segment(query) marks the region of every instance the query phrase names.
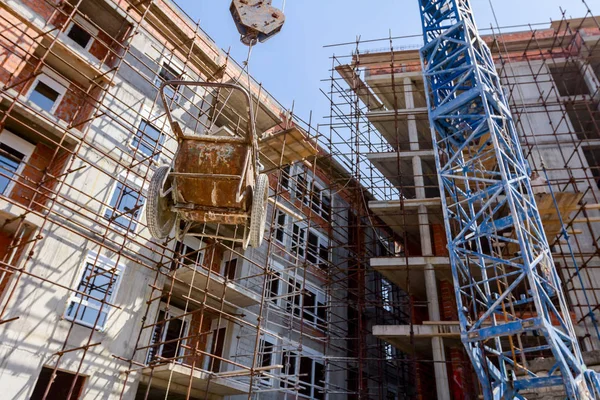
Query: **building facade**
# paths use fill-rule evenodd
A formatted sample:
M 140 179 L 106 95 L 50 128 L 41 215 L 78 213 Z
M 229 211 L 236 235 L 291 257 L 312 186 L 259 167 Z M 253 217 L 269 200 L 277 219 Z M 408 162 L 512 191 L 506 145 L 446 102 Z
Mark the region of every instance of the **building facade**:
M 353 375 L 363 368 L 347 347 L 348 315 L 347 299 L 348 214 L 352 204 L 343 186 L 349 179 L 342 165 L 330 159 L 319 137 L 300 128 L 297 121 L 208 37 L 194 21 L 169 0 L 134 1 L 118 0 L 5 0 L 0 5 L 1 40 L 0 173 L 0 386 L 6 399 L 219 399 L 227 397 L 343 399 L 355 396 Z M 258 249 L 245 249 L 228 241 L 206 237 L 169 238 L 161 243 L 150 238 L 145 216 L 149 182 L 156 167 L 171 164 L 177 150 L 176 134 L 172 132 L 158 88 L 167 80 L 175 80 L 240 83 L 251 93 L 258 134 L 278 135 L 279 145 L 261 144 L 262 163 L 271 181 L 265 243 Z M 247 135 L 248 105 L 240 94 L 230 90 L 165 86 L 165 99 L 174 117 L 185 133 Z M 265 155 L 287 145 L 294 149 L 301 142 L 310 142 L 315 154 L 292 165 Z

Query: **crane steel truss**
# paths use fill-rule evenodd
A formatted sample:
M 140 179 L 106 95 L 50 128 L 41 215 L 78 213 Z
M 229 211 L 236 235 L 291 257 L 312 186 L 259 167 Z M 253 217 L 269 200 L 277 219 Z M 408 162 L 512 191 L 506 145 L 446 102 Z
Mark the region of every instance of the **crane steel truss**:
M 524 398 L 520 392 L 530 389 L 563 385 L 569 399 L 597 398 L 599 385 L 597 375 L 585 366 L 558 275 L 552 257 L 530 182 L 530 170 L 523 154 L 516 129 L 490 50 L 478 34 L 469 0 L 420 0 L 420 5 L 425 43 L 421 53 L 437 167 L 461 330 L 461 337 L 481 383 L 485 399 Z M 536 374 L 529 369 L 530 358 L 551 352 L 556 362 L 548 374 Z

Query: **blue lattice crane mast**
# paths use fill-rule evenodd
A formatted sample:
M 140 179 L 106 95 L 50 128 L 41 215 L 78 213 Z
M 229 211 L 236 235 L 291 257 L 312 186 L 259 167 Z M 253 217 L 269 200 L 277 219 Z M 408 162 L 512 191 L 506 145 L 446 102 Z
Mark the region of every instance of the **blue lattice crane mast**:
M 585 367 L 577 339 L 532 190 L 528 165 L 524 157 L 510 109 L 497 73 L 491 52 L 478 33 L 469 0 L 420 0 L 420 6 L 425 44 L 421 53 L 447 236 L 458 307 L 462 339 L 483 389 L 485 399 L 503 399 L 522 398 L 524 390 L 563 385 L 569 399 L 597 399 L 599 390 L 597 374 Z M 551 354 L 556 362 L 548 374 L 536 374 L 527 367 L 533 357 Z

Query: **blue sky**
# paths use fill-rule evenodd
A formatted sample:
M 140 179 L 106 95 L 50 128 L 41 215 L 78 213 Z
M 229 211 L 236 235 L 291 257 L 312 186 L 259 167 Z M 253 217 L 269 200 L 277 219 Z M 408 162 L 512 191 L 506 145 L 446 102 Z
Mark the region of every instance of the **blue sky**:
M 420 19 L 416 0 L 287 0 L 285 5 L 286 23 L 281 33 L 272 39 L 254 48 L 250 62 L 250 73 L 286 107 L 290 108 L 295 101 L 294 111 L 305 120 L 313 110 L 313 123 L 323 122 L 322 118 L 329 113 L 329 102 L 319 89 L 326 90 L 328 83 L 321 80 L 329 78 L 332 54 L 343 55 L 350 54 L 354 46 L 323 48 L 327 44 L 354 42 L 359 34 L 362 39 L 374 39 L 395 36 L 420 34 Z M 200 21 L 202 28 L 225 50 L 231 48 L 232 55 L 240 62 L 246 59 L 248 49 L 239 42 L 239 36 L 229 13 L 229 0 L 175 0 L 193 18 Z M 561 17 L 561 5 L 567 12 L 567 16 L 582 17 L 586 9 L 580 0 L 492 0 L 500 26 L 506 26 L 533 23 L 545 23 Z M 489 26 L 494 22 L 489 0 L 472 0 L 480 30 Z M 390 46 L 385 42 L 376 42 L 363 47 L 375 49 Z M 399 45 L 419 45 L 420 38 L 403 40 Z M 600 12 L 597 0 L 587 0 L 595 14 Z M 273 6 L 281 7 L 284 0 L 273 0 Z

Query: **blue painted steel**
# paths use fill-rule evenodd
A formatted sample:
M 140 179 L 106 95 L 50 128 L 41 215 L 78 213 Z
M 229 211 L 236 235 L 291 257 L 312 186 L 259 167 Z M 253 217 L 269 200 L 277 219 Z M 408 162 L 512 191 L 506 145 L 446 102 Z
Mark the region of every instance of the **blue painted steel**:
M 513 119 L 490 50 L 478 34 L 469 0 L 419 0 L 425 42 L 421 55 L 437 166 L 463 343 L 474 366 L 486 399 L 524 398 L 520 391 L 542 388 L 562 383 L 569 399 L 599 399 L 600 380 L 596 374 L 586 368 L 536 204 L 529 177 L 530 171 L 522 151 Z M 529 370 L 531 359 L 542 356 L 556 360 L 550 377 Z

